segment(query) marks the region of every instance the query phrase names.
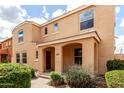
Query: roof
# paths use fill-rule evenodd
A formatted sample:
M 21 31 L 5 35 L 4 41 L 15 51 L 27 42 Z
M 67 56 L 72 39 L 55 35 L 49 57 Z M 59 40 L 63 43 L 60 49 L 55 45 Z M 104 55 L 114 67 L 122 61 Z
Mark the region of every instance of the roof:
M 55 18 L 50 20 L 51 21 L 44 22 L 46 23 L 41 24 L 41 26 L 44 26 L 51 23 L 63 18 L 68 16 L 72 14 L 82 10 L 83 9 L 85 9 L 89 7 L 96 6 L 94 5 L 85 5 L 81 6 L 75 9 L 63 14 L 64 15 L 61 15 Z
M 12 34 L 14 30 L 19 27 L 25 24 L 26 23 L 30 23 L 39 27 L 40 27 L 40 24 L 37 23 L 32 21 L 25 21 L 19 24 L 13 29 Z
M 0 42 L 0 44 L 8 40 L 12 39 L 12 37 L 11 37 L 9 38 L 8 38 Z
M 81 34 L 74 35 L 70 36 L 57 39 L 46 41 L 42 41 L 37 43 L 38 48 L 39 47 L 42 46 L 55 44 L 64 42 L 77 40 L 89 38 L 93 38 L 99 43 L 101 40 L 99 36 L 95 30 L 91 30 L 90 32 L 85 32 Z
M 57 17 L 46 22 L 42 24 L 39 24 L 35 22 L 31 21 L 25 21 L 21 23 L 14 28 L 12 32 L 12 34 L 14 30 L 18 27 L 25 24 L 26 23 L 30 23 L 35 25 L 39 27 L 41 27 L 56 21 L 68 16 L 72 14 L 82 10 L 83 9 L 85 9 L 96 5 L 84 5 L 82 6 L 81 6 L 75 9 L 63 14 L 64 15 L 61 15 Z

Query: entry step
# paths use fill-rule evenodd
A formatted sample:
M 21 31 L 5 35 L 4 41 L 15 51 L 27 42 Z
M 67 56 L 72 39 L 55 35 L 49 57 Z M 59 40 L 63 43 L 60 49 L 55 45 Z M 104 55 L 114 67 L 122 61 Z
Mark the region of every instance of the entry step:
M 50 76 L 45 74 L 41 74 L 40 77 L 43 78 L 50 79 Z

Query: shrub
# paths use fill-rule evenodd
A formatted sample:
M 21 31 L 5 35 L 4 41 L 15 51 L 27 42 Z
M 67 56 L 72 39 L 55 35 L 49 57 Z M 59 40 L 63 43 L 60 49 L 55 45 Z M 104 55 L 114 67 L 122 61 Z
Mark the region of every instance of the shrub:
M 110 71 L 105 73 L 105 77 L 107 84 L 108 87 L 113 88 L 124 88 L 124 70 L 112 70 L 114 71 Z
M 73 67 L 71 68 L 67 71 L 65 75 L 66 75 L 66 80 L 68 85 L 73 88 L 88 88 L 95 87 L 95 82 L 94 81 L 87 72 L 82 69 L 83 68 L 77 67 Z
M 26 68 L 30 69 L 31 71 L 31 77 L 34 78 L 35 76 L 35 71 L 31 66 L 27 65 L 26 64 Z
M 116 59 L 112 60 L 108 60 L 106 65 L 107 67 L 108 72 L 109 71 L 116 70 L 124 70 L 124 60 Z
M 14 88 L 14 84 L 10 83 L 0 83 L 0 88 Z
M 0 84 L 1 86 L 0 87 L 2 87 L 2 85 L 6 87 L 23 88 L 27 88 L 31 86 L 31 71 L 28 66 L 20 64 L 18 64 L 6 63 L 8 64 L 4 63 L 2 64 L 0 64 Z
M 62 75 L 56 72 L 51 72 L 50 75 L 51 79 L 50 84 L 54 86 L 56 86 L 64 84 L 64 79 Z
M 0 63 L 11 63 L 5 60 L 2 62 Z

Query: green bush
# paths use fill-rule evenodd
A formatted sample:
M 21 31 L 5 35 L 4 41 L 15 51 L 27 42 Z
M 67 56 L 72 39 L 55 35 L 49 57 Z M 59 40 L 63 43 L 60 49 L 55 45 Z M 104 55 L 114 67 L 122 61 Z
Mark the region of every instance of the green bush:
M 4 64 L 0 64 L 0 83 L 1 87 L 0 85 L 1 88 L 2 84 L 6 87 L 23 88 L 27 88 L 31 86 L 31 69 L 28 69 L 30 68 L 26 65 L 18 64 L 6 63 L 2 63 Z
M 50 75 L 51 79 L 50 83 L 52 84 L 50 85 L 57 86 L 64 84 L 64 77 L 60 74 L 56 72 L 51 72 Z
M 0 63 L 11 63 L 5 60 L 2 62 Z
M 124 70 L 124 60 L 116 59 L 112 60 L 108 60 L 106 65 L 107 67 L 108 72 L 109 71 L 116 70 Z
M 26 64 L 26 68 L 29 68 L 31 71 L 31 77 L 34 78 L 35 76 L 35 71 L 31 66 L 27 65 Z
M 94 81 L 86 71 L 85 71 L 80 67 L 73 67 L 71 68 L 65 73 L 66 79 L 67 84 L 71 87 L 74 88 L 91 88 L 96 86 L 96 85 Z
M 14 88 L 15 87 L 14 84 L 10 83 L 0 83 L 0 88 Z
M 105 76 L 106 82 L 108 87 L 113 88 L 124 88 L 124 70 L 115 70 L 107 72 L 106 71 Z

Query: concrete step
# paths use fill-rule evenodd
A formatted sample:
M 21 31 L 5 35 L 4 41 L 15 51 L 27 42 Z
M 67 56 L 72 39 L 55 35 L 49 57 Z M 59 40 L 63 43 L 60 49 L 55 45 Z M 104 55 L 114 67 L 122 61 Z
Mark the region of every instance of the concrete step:
M 41 78 L 50 79 L 50 76 L 45 74 L 41 74 L 40 76 Z

